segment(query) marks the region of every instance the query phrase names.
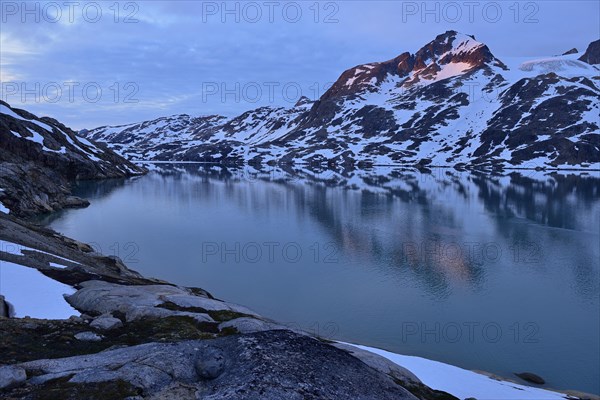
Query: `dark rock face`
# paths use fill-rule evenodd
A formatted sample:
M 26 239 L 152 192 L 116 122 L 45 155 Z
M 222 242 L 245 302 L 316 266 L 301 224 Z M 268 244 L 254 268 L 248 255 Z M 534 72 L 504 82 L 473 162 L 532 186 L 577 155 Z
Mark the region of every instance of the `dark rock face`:
M 0 163 L 0 186 L 6 190 L 0 193 L 0 201 L 16 215 L 27 215 L 38 213 L 50 212 L 64 208 L 74 208 L 88 206 L 88 202 L 70 195 L 69 181 L 54 170 L 38 166 L 35 162 L 27 162 L 22 164 L 16 163 Z
M 4 296 L 0 295 L 0 317 L 2 317 L 6 318 L 10 317 L 9 307 L 8 303 L 6 303 Z
M 365 64 L 346 70 L 323 96 L 314 103 L 302 98 L 293 108 L 262 107 L 233 118 L 176 116 L 127 127 L 102 127 L 87 132 L 87 137 L 102 142 L 131 159 L 265 164 L 288 163 L 350 166 L 355 165 L 397 165 L 401 164 L 487 168 L 600 168 L 600 107 L 600 75 L 597 67 L 575 60 L 569 55 L 534 61 L 515 67 L 509 72 L 508 67 L 493 55 L 488 47 L 471 36 L 448 30 L 413 54 L 406 52 L 388 61 Z M 597 51 L 592 44 L 586 59 L 592 62 Z M 167 144 L 162 138 L 171 137 Z
M 600 39 L 590 43 L 584 54 L 578 59 L 592 65 L 596 64 L 600 64 Z
M 69 183 L 74 180 L 85 179 L 117 178 L 141 174 L 145 171 L 131 163 L 107 148 L 98 145 L 78 136 L 71 130 L 57 121 L 48 117 L 40 118 L 26 111 L 12 108 L 5 102 L 0 101 L 0 188 L 4 189 L 0 194 L 0 200 L 17 215 L 25 215 L 42 212 L 48 212 L 67 207 L 79 207 L 86 206 L 87 202 L 70 196 Z
M 578 52 L 577 48 L 573 48 L 569 50 L 562 54 L 563 55 L 577 54 L 579 51 Z

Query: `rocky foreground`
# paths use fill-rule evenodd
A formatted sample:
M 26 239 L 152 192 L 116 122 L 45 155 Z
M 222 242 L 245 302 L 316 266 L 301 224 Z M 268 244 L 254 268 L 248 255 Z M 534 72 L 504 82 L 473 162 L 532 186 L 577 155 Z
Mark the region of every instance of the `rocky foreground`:
M 0 322 L 0 397 L 35 399 L 121 399 L 125 398 L 166 399 L 455 399 L 450 395 L 432 390 L 424 385 L 410 372 L 373 353 L 348 350 L 302 332 L 295 331 L 260 316 L 245 307 L 218 300 L 202 289 L 178 287 L 162 281 L 145 278 L 125 267 L 119 259 L 96 254 L 89 246 L 0 212 L 0 240 L 5 244 L 0 254 L 3 267 L 33 268 L 47 277 L 75 288 L 76 292 L 66 298 L 67 302 L 82 315 L 65 320 L 45 320 L 26 318 L 6 318 L 7 305 L 2 301 L 0 307 L 5 313 Z M 6 243 L 19 244 L 19 251 L 7 248 Z

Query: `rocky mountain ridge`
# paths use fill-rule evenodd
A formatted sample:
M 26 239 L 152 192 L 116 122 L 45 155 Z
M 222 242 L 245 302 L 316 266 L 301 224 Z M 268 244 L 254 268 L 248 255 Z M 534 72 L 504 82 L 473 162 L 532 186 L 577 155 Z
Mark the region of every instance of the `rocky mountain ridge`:
M 70 182 L 82 179 L 94 179 L 121 178 L 143 174 L 145 170 L 118 155 L 106 147 L 79 136 L 72 130 L 54 119 L 46 117 L 40 118 L 24 110 L 14 108 L 0 100 L 0 202 L 17 214 L 22 215 L 54 211 L 60 208 L 86 206 L 87 202 L 70 195 Z
M 138 124 L 100 127 L 86 132 L 86 137 L 105 143 L 124 156 L 136 160 L 159 161 L 186 161 L 356 165 L 391 165 L 408 164 L 465 167 L 591 169 L 600 169 L 600 66 L 598 62 L 598 42 L 592 43 L 584 54 L 573 53 L 542 59 L 505 63 L 494 56 L 488 47 L 471 36 L 448 30 L 413 54 L 406 52 L 389 61 L 360 65 L 346 70 L 325 94 L 314 103 L 305 98 L 292 108 L 262 107 L 233 118 L 210 116 L 194 118 L 184 115 L 163 118 Z

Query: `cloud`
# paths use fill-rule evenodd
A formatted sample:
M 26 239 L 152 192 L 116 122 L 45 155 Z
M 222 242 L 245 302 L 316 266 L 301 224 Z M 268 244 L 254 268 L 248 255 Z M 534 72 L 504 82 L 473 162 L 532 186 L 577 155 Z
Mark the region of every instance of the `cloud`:
M 372 1 L 330 2 L 278 2 L 275 8 L 269 9 L 261 2 L 249 2 L 260 6 L 260 19 L 247 2 L 144 1 L 140 2 L 95 2 L 101 6 L 102 17 L 93 23 L 94 10 L 83 13 L 84 2 L 75 11 L 72 23 L 65 9 L 58 23 L 51 23 L 42 18 L 37 22 L 30 17 L 24 23 L 18 14 L 3 21 L 0 46 L 0 78 L 5 82 L 20 81 L 43 88 L 53 84 L 64 86 L 78 84 L 70 97 L 65 94 L 56 102 L 47 102 L 44 96 L 16 105 L 34 111 L 43 111 L 76 128 L 132 122 L 177 113 L 199 114 L 214 113 L 232 115 L 263 105 L 290 106 L 285 90 L 299 86 L 303 95 L 318 97 L 345 69 L 361 63 L 387 60 L 405 51 L 415 51 L 443 31 L 453 29 L 473 34 L 486 43 L 497 56 L 535 57 L 560 53 L 575 46 L 584 49 L 590 41 L 597 39 L 599 2 L 536 2 L 538 10 L 527 8 L 533 2 L 519 2 L 518 16 L 502 1 L 502 19 L 491 23 L 479 9 L 471 22 L 463 8 L 463 18 L 455 22 L 449 20 L 441 7 L 437 15 L 428 13 L 436 3 L 411 2 Z M 240 101 L 231 95 L 223 97 L 221 92 L 207 97 L 204 90 L 207 84 L 217 84 L 224 90 L 250 90 L 257 85 L 264 90 L 257 102 L 244 95 Z M 273 97 L 266 86 L 277 82 Z M 96 102 L 93 96 L 99 87 L 102 94 Z M 296 21 L 297 9 L 292 4 L 300 4 L 300 18 Z M 7 100 L 19 103 L 19 94 Z M 416 5 L 420 10 L 405 9 L 410 4 Z M 538 22 L 525 22 L 531 14 Z M 41 8 L 50 2 L 38 2 Z

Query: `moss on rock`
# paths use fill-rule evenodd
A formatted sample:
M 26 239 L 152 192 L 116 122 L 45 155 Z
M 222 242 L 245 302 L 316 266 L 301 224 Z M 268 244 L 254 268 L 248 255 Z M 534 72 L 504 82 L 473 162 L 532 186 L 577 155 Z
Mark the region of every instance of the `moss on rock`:
M 83 384 L 71 383 L 68 381 L 72 376 L 62 378 L 49 381 L 42 385 L 28 386 L 0 393 L 3 399 L 54 400 L 79 400 L 83 399 L 90 400 L 121 400 L 130 397 L 141 395 L 141 390 L 135 387 L 126 381 L 120 380 L 97 383 L 87 383 Z

